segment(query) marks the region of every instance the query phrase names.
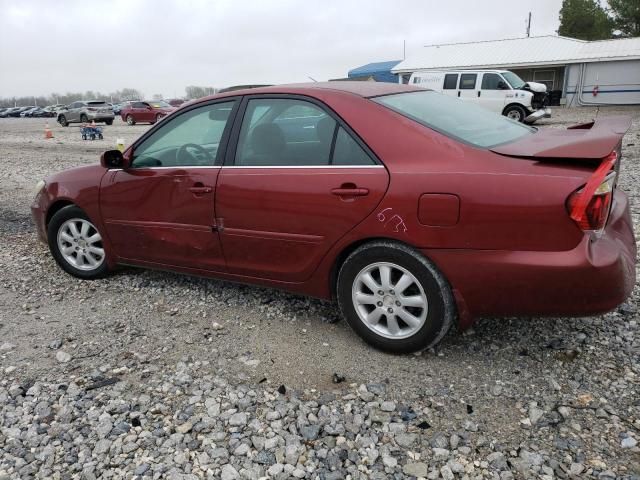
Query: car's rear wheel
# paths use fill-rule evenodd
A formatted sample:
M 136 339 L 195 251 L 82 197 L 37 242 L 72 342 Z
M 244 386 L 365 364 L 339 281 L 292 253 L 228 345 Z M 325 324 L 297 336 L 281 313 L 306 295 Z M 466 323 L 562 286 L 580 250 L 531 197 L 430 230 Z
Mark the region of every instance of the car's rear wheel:
M 452 293 L 447 281 L 435 266 L 418 252 L 408 246 L 391 242 L 380 241 L 366 244 L 356 249 L 343 263 L 338 274 L 337 297 L 342 313 L 351 327 L 369 344 L 379 349 L 394 353 L 408 353 L 431 347 L 440 342 L 454 322 L 456 311 Z
M 157 114 L 155 119 L 155 123 L 160 122 L 163 117 L 163 115 L 159 114 Z
M 106 121 L 105 119 L 105 124 L 108 125 L 112 125 L 113 123 L 113 119 L 107 119 Z
M 131 116 L 130 114 L 126 116 L 126 123 L 129 125 L 135 125 L 135 121 L 132 115 Z
M 504 111 L 503 113 L 506 117 L 519 122 L 523 122 L 526 116 L 526 110 L 522 107 L 518 105 L 509 105 Z
M 83 114 L 81 114 L 80 118 L 80 122 L 83 123 L 88 123 L 88 119 L 87 115 Z
M 84 279 L 93 279 L 103 277 L 108 271 L 105 251 L 101 234 L 82 209 L 76 206 L 67 206 L 55 213 L 49 223 L 47 232 L 50 250 L 54 258 L 61 268 L 72 275 Z
M 68 123 L 66 118 L 64 115 L 60 115 L 58 118 L 58 122 L 61 126 L 66 127 L 68 126 Z

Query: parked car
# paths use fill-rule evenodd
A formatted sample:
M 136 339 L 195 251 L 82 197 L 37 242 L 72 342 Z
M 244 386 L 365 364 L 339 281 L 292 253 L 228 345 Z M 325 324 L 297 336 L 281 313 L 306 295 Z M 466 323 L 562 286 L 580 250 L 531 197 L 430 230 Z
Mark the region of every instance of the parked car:
M 13 117 L 18 118 L 20 117 L 22 113 L 35 107 L 31 106 L 23 106 L 21 107 L 17 107 L 12 110 L 8 115 L 9 117 Z
M 100 163 L 64 171 L 40 182 L 31 208 L 40 239 L 48 243 L 54 259 L 67 273 L 86 280 L 101 277 L 120 264 L 150 267 L 262 285 L 327 299 L 336 298 L 346 320 L 370 345 L 392 352 L 411 352 L 437 344 L 454 323 L 465 329 L 479 316 L 588 315 L 613 309 L 627 298 L 635 283 L 636 247 L 627 197 L 617 185 L 622 158 L 621 141 L 631 122 L 628 117 L 605 118 L 567 129 L 535 129 L 451 97 L 413 86 L 367 82 L 331 82 L 236 91 L 197 100 L 148 130 L 123 153 L 116 149 L 103 153 Z
M 35 111 L 40 107 L 34 106 L 30 107 L 29 107 L 20 112 L 20 117 L 24 118 L 25 117 L 30 117 L 33 111 L 34 112 Z
M 408 83 L 437 91 L 441 93 L 459 98 L 467 102 L 475 103 L 494 112 L 502 114 L 514 120 L 530 124 L 544 117 L 550 117 L 549 98 L 544 84 L 532 82 L 525 82 L 512 72 L 504 70 L 466 70 L 462 71 L 415 71 L 410 78 Z
M 12 112 L 18 109 L 20 107 L 11 107 L 7 108 L 1 112 L 0 113 L 0 118 L 6 118 L 10 117 Z
M 183 99 L 169 99 L 164 101 L 173 107 L 178 107 L 182 105 L 187 101 Z
M 58 123 L 63 126 L 67 126 L 71 123 L 87 123 L 92 121 L 99 122 L 103 122 L 107 125 L 112 125 L 114 119 L 114 115 L 110 106 L 105 101 L 76 101 L 66 107 L 58 112 L 57 119 Z
M 160 100 L 161 101 L 132 101 L 123 106 L 120 112 L 120 115 L 123 121 L 126 121 L 129 125 L 133 125 L 139 122 L 155 123 L 160 121 L 165 116 L 173 112 L 176 109 L 164 101 Z
M 3 118 L 3 114 L 12 108 L 10 107 L 2 107 L 4 108 L 0 108 L 0 118 Z
M 54 116 L 53 112 L 50 111 L 45 108 L 39 107 L 37 107 L 37 108 L 29 112 L 29 117 L 37 118 L 52 117 Z

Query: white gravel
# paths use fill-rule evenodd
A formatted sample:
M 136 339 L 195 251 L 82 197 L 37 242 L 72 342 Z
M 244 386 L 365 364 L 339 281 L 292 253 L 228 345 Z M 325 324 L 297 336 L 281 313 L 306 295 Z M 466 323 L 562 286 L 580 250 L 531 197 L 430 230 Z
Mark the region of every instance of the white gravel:
M 0 119 L 0 450 L 0 480 L 8 478 L 221 478 L 226 479 L 291 478 L 338 479 L 436 478 L 547 479 L 559 478 L 640 479 L 640 355 L 638 289 L 624 306 L 606 315 L 577 319 L 484 319 L 466 333 L 451 332 L 438 349 L 418 355 L 392 356 L 367 348 L 343 322 L 332 324 L 338 313 L 334 305 L 270 290 L 158 272 L 126 269 L 98 282 L 76 281 L 57 268 L 44 245 L 38 244 L 28 212 L 33 187 L 39 179 L 60 169 L 96 162 L 100 151 L 114 147 L 118 137 L 130 142 L 149 127 L 120 123 L 105 128 L 105 141 L 81 141 L 78 128 L 52 125 L 54 140 L 44 140 L 44 119 Z M 598 115 L 624 113 L 634 116 L 633 129 L 625 136 L 622 187 L 630 194 L 634 218 L 638 226 L 640 183 L 640 109 L 601 109 Z M 555 128 L 594 117 L 595 109 L 558 110 L 540 128 Z

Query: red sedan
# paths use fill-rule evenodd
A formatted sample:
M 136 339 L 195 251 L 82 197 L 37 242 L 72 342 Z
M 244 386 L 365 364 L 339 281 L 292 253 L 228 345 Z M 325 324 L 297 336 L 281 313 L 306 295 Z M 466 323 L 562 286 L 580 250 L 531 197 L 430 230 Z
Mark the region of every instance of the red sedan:
M 351 327 L 374 347 L 393 352 L 412 352 L 438 343 L 454 323 L 465 329 L 479 316 L 546 315 L 585 315 L 608 311 L 624 301 L 634 285 L 636 249 L 627 197 L 617 186 L 621 160 L 621 140 L 631 120 L 614 116 L 568 129 L 537 130 L 435 92 L 394 84 L 352 82 L 268 87 L 216 95 L 188 104 L 140 137 L 126 152 L 105 151 L 99 164 L 67 170 L 40 182 L 32 210 L 40 238 L 48 243 L 55 260 L 68 273 L 87 280 L 102 276 L 119 265 L 135 265 L 275 287 L 326 299 L 335 298 Z
M 130 101 L 120 111 L 120 115 L 123 121 L 126 121 L 130 126 L 140 122 L 144 122 L 153 124 L 158 122 L 164 117 L 173 112 L 176 108 L 164 101 Z

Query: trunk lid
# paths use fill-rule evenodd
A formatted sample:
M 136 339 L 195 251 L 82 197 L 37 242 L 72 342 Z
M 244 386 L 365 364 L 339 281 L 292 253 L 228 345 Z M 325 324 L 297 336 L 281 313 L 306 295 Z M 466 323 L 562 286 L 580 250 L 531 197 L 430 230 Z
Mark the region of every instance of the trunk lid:
M 619 148 L 622 138 L 631 125 L 631 118 L 627 116 L 614 116 L 598 119 L 590 122 L 569 127 L 565 129 L 556 129 L 552 128 L 542 129 L 534 134 L 523 137 L 513 142 L 493 147 L 489 150 L 499 154 L 513 157 L 558 160 L 572 159 L 581 160 L 596 160 L 600 161 Z

